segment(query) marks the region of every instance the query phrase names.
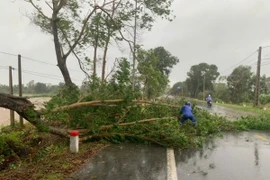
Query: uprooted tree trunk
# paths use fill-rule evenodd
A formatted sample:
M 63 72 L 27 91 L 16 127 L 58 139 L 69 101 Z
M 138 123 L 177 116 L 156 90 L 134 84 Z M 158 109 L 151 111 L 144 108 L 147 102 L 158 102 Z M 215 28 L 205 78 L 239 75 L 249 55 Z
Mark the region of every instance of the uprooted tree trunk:
M 60 128 L 49 125 L 46 121 L 41 119 L 41 115 L 40 112 L 39 112 L 34 109 L 34 105 L 28 100 L 25 98 L 6 94 L 0 93 L 0 107 L 2 107 L 15 111 L 26 120 L 35 126 L 40 130 L 43 131 L 47 131 L 53 134 L 59 135 L 64 137 L 68 137 L 69 129 L 64 128 Z M 105 103 L 111 103 L 124 102 L 124 100 L 122 99 L 117 99 L 113 100 L 107 100 L 99 101 L 99 100 L 87 102 L 76 103 L 56 108 L 51 112 L 56 112 L 62 110 L 71 109 L 89 106 L 103 105 Z M 119 126 L 124 126 L 133 125 L 137 123 L 144 123 L 159 120 L 169 119 L 174 117 L 165 117 L 161 118 L 154 118 L 142 120 L 135 122 L 122 123 L 118 123 Z M 111 128 L 115 125 L 104 125 L 99 128 L 100 132 Z M 149 104 L 149 105 L 153 104 L 153 103 L 147 101 L 135 100 L 133 100 L 134 103 L 141 104 Z M 155 104 L 156 105 L 169 106 L 173 108 L 178 108 L 178 106 L 171 105 L 167 104 Z
M 26 98 L 14 96 L 6 94 L 0 93 L 0 107 L 2 107 L 15 111 L 26 120 L 35 126 L 39 129 L 43 131 L 46 130 L 51 133 L 54 134 L 66 137 L 68 137 L 68 131 L 65 129 L 49 126 L 46 122 L 42 120 L 40 114 L 34 109 L 34 105 L 28 100 Z

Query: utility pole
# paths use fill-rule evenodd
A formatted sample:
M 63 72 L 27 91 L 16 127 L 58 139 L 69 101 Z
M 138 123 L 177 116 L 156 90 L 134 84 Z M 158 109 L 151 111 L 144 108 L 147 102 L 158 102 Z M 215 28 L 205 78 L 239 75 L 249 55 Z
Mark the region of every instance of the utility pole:
M 136 65 L 135 67 L 136 63 L 136 46 L 137 30 L 137 8 L 138 4 L 137 0 L 135 0 L 135 10 L 134 17 L 135 15 L 134 20 L 134 32 L 133 47 L 133 63 L 132 78 L 132 89 L 134 92 L 135 88 L 135 71 L 136 73 L 135 69 Z
M 22 77 L 21 62 L 21 56 L 19 53 L 18 58 L 18 78 L 19 84 L 18 82 L 19 86 L 18 84 L 19 93 L 19 96 L 22 97 Z M 23 118 L 20 116 L 19 120 L 20 118 L 20 125 L 22 128 L 23 124 Z
M 261 59 L 262 47 L 259 47 L 258 54 L 257 70 L 256 77 L 256 86 L 255 90 L 254 103 L 254 107 L 258 106 L 260 91 L 260 73 L 261 63 Z
M 205 97 L 205 75 L 204 73 L 203 82 L 203 101 Z
M 10 65 L 9 68 L 9 83 L 10 91 L 10 95 L 13 95 L 13 84 L 12 71 L 13 69 Z M 15 124 L 14 117 L 14 111 L 12 110 L 10 110 L 10 124 L 13 128 Z
M 203 81 L 203 93 L 202 97 L 203 95 L 202 100 L 204 100 L 205 96 L 205 71 L 202 71 Z

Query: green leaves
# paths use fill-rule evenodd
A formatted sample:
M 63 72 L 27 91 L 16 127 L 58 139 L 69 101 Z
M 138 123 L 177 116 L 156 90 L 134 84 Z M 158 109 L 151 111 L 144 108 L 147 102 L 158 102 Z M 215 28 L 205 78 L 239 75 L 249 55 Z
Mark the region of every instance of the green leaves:
M 253 76 L 252 78 L 253 73 L 251 71 L 251 67 L 249 66 L 243 66 L 241 65 L 234 69 L 232 73 L 227 77 L 227 85 L 229 89 L 231 98 L 231 101 L 235 103 L 245 102 L 247 100 L 251 98 L 249 92 L 251 91 L 252 81 Z
M 218 69 L 216 65 L 210 65 L 206 63 L 201 63 L 197 65 L 194 65 L 191 67 L 189 72 L 187 73 L 188 77 L 186 81 L 186 83 L 191 94 L 191 97 L 198 97 L 199 93 L 203 91 L 203 85 L 205 82 L 205 89 L 209 91 L 212 91 L 213 89 L 213 83 L 217 78 L 219 75 Z
M 139 78 L 143 84 L 144 88 L 144 93 L 145 95 L 148 99 L 159 96 L 165 89 L 168 83 L 168 78 L 170 71 L 170 70 L 173 66 L 179 62 L 178 58 L 173 56 L 166 50 L 162 47 L 156 47 L 158 48 L 148 50 L 148 51 L 143 50 L 139 50 L 138 52 L 137 59 L 139 63 L 138 64 L 138 70 L 140 74 Z

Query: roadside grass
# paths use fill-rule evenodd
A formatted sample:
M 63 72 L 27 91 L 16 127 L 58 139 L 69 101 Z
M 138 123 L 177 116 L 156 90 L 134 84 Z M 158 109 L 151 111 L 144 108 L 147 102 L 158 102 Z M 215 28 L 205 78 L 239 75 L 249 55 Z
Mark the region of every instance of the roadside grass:
M 233 126 L 238 130 L 240 131 L 251 130 L 256 130 L 269 131 L 270 129 L 270 112 L 262 112 L 264 113 L 260 113 L 260 115 L 256 116 L 252 116 L 242 117 L 237 121 L 233 122 Z
M 69 148 L 69 141 L 60 137 L 49 134 L 37 132 L 31 125 L 27 125 L 24 129 L 17 128 L 13 129 L 6 127 L 2 130 L 0 137 L 0 152 L 6 156 L 2 157 L 0 156 L 0 180 L 21 179 L 31 179 L 35 180 L 42 179 L 55 179 L 64 180 L 68 178 L 70 174 L 80 167 L 87 161 L 100 149 L 106 146 L 106 144 L 99 142 L 86 143 L 80 144 L 80 149 L 79 153 L 70 153 Z

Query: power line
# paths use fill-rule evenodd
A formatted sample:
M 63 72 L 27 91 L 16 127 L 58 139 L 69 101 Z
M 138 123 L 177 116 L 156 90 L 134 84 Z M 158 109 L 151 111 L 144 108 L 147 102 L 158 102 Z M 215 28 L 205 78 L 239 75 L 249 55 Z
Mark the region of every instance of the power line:
M 270 54 L 265 54 L 267 55 L 263 55 L 265 56 L 263 57 L 270 56 Z
M 270 62 L 266 63 L 261 65 L 262 66 L 270 65 Z
M 268 46 L 261 47 L 264 48 L 269 48 L 270 46 L 269 44 Z
M 258 50 L 257 50 L 251 54 L 238 63 L 233 66 L 232 66 L 229 68 L 220 73 L 221 74 L 222 74 L 227 71 L 235 67 L 248 59 L 255 54 Z
M 0 67 L 0 69 L 8 70 L 8 68 Z
M 12 56 L 19 56 L 15 54 L 14 54 L 1 51 L 0 52 L 0 53 Z
M 28 57 L 25 56 L 21 56 L 22 58 L 28 60 L 41 63 L 56 67 L 57 67 L 57 65 L 50 63 L 45 62 L 43 61 Z M 0 51 L 0 53 L 12 56 L 17 56 L 15 57 L 19 56 L 16 54 L 14 54 L 6 52 Z M 74 69 L 69 68 L 70 71 L 82 72 L 81 71 Z
M 46 78 L 50 79 L 63 80 L 63 78 L 61 77 L 49 74 L 41 73 L 33 71 L 26 70 L 22 70 L 23 73 L 29 74 L 37 76 Z M 81 81 L 77 79 L 73 79 L 74 81 L 81 82 Z M 17 70 L 19 69 L 14 68 L 14 70 L 18 71 Z
M 42 61 L 31 58 L 23 56 L 21 57 L 24 59 L 26 59 L 32 61 L 41 63 L 53 66 L 57 66 L 57 65 L 49 63 Z
M 0 64 L 0 67 L 5 68 L 9 69 L 8 68 L 10 67 L 6 66 L 1 66 Z
M 26 59 L 32 61 L 41 63 L 56 67 L 57 67 L 57 65 L 49 63 L 35 59 L 23 56 L 21 57 L 24 59 Z M 81 72 L 81 71 L 69 68 L 67 68 L 71 71 Z

